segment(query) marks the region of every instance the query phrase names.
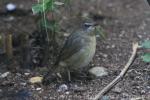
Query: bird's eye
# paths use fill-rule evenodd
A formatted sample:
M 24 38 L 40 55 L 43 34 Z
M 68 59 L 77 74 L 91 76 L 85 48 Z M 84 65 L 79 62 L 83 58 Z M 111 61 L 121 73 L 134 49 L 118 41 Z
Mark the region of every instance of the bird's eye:
M 84 23 L 84 27 L 86 28 L 90 28 L 88 27 L 93 26 L 93 24 L 91 23 Z

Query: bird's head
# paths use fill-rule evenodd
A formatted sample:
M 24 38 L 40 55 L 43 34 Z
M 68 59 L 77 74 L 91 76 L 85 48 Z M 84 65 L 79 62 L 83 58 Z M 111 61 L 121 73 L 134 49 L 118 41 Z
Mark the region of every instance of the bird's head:
M 94 36 L 102 37 L 104 40 L 106 37 L 106 35 L 103 29 L 104 28 L 100 28 L 102 27 L 97 23 L 84 23 L 84 31 L 86 32 L 83 32 L 87 35 Z
M 91 35 L 96 35 L 94 33 L 96 24 L 94 23 L 84 23 L 83 27 L 85 31 L 86 34 Z

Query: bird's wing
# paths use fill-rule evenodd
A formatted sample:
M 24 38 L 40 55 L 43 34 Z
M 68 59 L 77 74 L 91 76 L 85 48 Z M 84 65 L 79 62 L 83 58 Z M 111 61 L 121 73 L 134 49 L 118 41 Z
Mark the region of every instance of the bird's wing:
M 73 33 L 73 34 L 69 36 L 65 43 L 64 47 L 62 49 L 58 58 L 57 64 L 59 61 L 64 61 L 68 59 L 73 55 L 82 49 L 83 46 L 85 42 L 83 42 L 84 38 L 83 40 L 82 33 Z

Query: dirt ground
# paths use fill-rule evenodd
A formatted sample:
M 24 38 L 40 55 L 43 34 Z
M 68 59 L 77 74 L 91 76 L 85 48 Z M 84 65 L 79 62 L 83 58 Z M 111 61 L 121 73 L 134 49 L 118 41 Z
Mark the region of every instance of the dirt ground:
M 42 75 L 41 73 L 35 70 L 30 70 L 22 69 L 22 67 L 15 63 L 11 64 L 8 64 L 5 62 L 0 61 L 0 74 L 7 72 L 10 72 L 6 78 L 0 78 L 0 94 L 1 100 L 90 100 L 94 96 L 116 77 L 120 72 L 128 60 L 131 54 L 132 50 L 132 43 L 135 41 L 139 42 L 150 39 L 150 27 L 149 29 L 150 21 L 150 7 L 145 0 L 89 0 L 87 3 L 87 0 L 74 0 L 71 4 L 71 11 L 66 9 L 60 10 L 64 13 L 58 13 L 58 15 L 61 15 L 62 20 L 60 23 L 62 26 L 62 28 L 69 32 L 78 28 L 81 23 L 85 21 L 85 16 L 89 16 L 99 23 L 107 34 L 107 38 L 104 40 L 97 39 L 97 48 L 96 53 L 92 62 L 90 66 L 98 66 L 107 68 L 108 74 L 107 76 L 102 77 L 89 81 L 75 82 L 71 84 L 76 84 L 85 88 L 85 91 L 77 92 L 69 90 L 69 91 L 61 93 L 56 90 L 60 84 L 58 83 L 53 83 L 47 86 L 40 84 L 32 84 L 28 81 L 31 77 L 36 76 Z M 102 100 L 150 100 L 150 63 L 144 63 L 141 59 L 141 53 L 139 52 L 134 62 L 123 79 L 104 96 Z M 36 22 L 35 20 L 36 16 L 31 13 L 31 7 L 34 1 L 28 0 L 11 0 L 11 2 L 16 4 L 18 9 L 20 9 L 26 13 L 18 15 L 5 14 L 1 12 L 5 12 L 5 4 L 9 3 L 9 0 L 0 0 L 0 29 L 0 33 L 7 33 L 20 34 L 24 33 L 31 34 L 36 28 Z M 15 69 L 20 69 L 20 71 L 12 71 L 13 67 Z

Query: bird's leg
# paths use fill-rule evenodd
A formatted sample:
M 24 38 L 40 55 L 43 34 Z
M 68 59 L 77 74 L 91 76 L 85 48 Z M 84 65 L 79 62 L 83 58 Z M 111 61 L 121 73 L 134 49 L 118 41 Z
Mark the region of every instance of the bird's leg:
M 71 82 L 71 78 L 70 71 L 71 70 L 67 69 L 68 79 L 69 82 Z

